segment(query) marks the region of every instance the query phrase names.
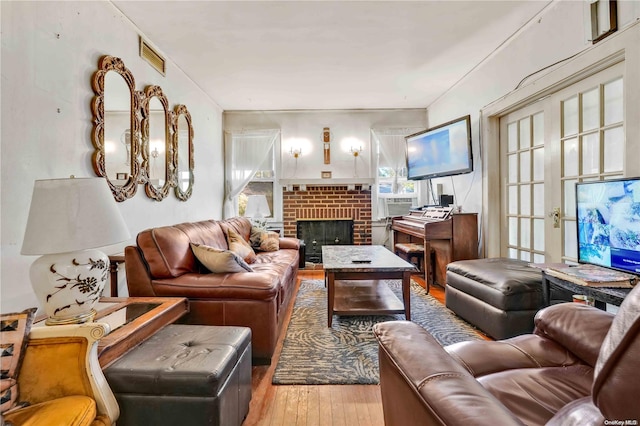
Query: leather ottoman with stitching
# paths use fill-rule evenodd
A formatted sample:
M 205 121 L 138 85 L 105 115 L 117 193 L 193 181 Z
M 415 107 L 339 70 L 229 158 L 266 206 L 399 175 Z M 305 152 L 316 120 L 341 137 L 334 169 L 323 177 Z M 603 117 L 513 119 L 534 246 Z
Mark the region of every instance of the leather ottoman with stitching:
M 108 382 L 115 395 L 120 408 L 118 426 L 161 425 L 207 425 L 240 426 L 248 413 L 251 396 L 251 330 L 246 327 L 186 325 L 174 324 L 166 327 L 106 368 L 104 372 Z
M 540 271 L 530 267 L 526 261 L 503 258 L 488 258 L 452 262 L 447 267 L 445 297 L 445 305 L 459 316 L 495 339 L 504 339 L 533 331 L 534 325 L 533 319 L 538 310 L 544 307 Z

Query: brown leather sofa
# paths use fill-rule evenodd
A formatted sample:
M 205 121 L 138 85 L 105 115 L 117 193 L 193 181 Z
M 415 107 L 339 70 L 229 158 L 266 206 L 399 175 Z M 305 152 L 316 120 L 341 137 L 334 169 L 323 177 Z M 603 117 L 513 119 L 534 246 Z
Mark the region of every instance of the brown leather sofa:
M 245 326 L 251 328 L 253 357 L 255 363 L 269 363 L 273 354 L 287 307 L 294 293 L 300 258 L 300 241 L 295 238 L 279 238 L 279 250 L 270 252 L 256 252 L 257 260 L 251 266 L 254 272 L 211 273 L 196 258 L 189 243 L 201 244 L 221 249 L 228 249 L 226 230 L 231 228 L 248 242 L 251 231 L 251 222 L 242 216 L 223 220 L 211 220 L 154 228 L 140 232 L 137 236 L 137 246 L 125 247 L 125 265 L 129 295 L 133 297 L 153 296 L 178 297 L 188 297 L 190 311 L 180 322 L 192 324 Z
M 386 425 L 457 425 L 462 424 L 485 425 L 568 425 L 639 424 L 640 413 L 640 286 L 636 286 L 627 297 L 615 316 L 592 307 L 571 303 L 554 305 L 537 312 L 534 332 L 501 341 L 476 341 L 459 343 L 443 348 L 423 329 L 416 324 L 404 321 L 380 323 L 374 329 L 379 345 L 380 384 Z

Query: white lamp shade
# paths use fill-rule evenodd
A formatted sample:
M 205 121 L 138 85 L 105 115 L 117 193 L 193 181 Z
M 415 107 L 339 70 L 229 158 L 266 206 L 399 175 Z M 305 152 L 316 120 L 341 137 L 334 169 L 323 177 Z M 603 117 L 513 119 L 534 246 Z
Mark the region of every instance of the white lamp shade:
M 111 245 L 130 239 L 130 233 L 119 211 L 115 200 L 104 178 L 69 178 L 65 179 L 35 180 L 33 193 L 21 254 L 26 255 L 38 255 L 68 252 Z
M 245 211 L 245 216 L 247 217 L 262 218 L 270 216 L 271 214 L 266 197 L 265 195 L 250 195 L 249 194 Z

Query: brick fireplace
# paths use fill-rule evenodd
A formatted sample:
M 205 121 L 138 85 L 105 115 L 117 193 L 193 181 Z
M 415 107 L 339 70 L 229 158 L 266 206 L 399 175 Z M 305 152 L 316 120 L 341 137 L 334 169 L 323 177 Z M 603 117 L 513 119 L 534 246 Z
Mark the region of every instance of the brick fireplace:
M 284 235 L 290 237 L 296 237 L 297 225 L 297 220 L 353 220 L 353 244 L 358 245 L 371 245 L 372 235 L 371 190 L 362 190 L 362 185 L 355 185 L 353 190 L 346 186 L 313 185 L 307 184 L 305 190 L 300 190 L 300 186 L 293 186 L 293 190 L 283 189 L 283 209 Z

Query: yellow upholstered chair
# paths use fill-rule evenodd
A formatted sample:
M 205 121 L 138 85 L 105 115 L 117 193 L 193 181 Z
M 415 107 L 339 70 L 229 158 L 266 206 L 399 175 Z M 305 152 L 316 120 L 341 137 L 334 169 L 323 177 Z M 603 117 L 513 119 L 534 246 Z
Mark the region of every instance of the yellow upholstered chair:
M 31 329 L 27 346 L 18 377 L 19 400 L 29 402 L 29 406 L 11 411 L 5 414 L 4 421 L 17 426 L 34 426 L 38 425 L 57 426 L 83 425 L 100 426 L 115 424 L 119 414 L 119 409 L 114 396 L 106 381 L 98 361 L 97 350 L 98 340 L 110 332 L 109 325 L 100 323 L 47 326 L 34 325 Z

